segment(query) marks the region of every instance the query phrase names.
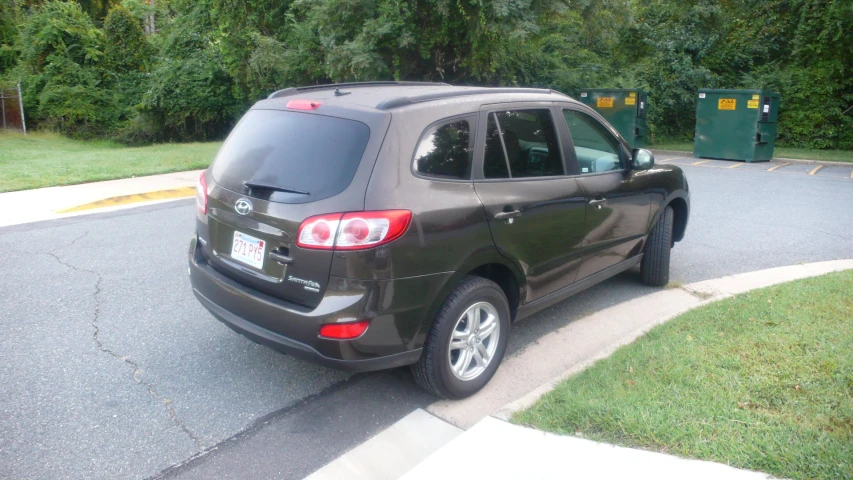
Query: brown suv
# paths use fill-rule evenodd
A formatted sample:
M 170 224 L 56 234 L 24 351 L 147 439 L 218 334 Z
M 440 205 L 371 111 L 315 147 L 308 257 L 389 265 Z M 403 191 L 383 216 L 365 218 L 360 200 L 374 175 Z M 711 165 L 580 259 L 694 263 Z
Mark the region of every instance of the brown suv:
M 630 151 L 618 133 L 594 111 L 558 92 L 542 89 L 459 87 L 440 84 L 374 82 L 285 89 L 254 105 L 238 123 L 198 183 L 197 233 L 190 245 L 190 272 L 194 294 L 215 317 L 245 336 L 285 352 L 323 364 L 361 371 L 411 365 L 417 382 L 437 395 L 456 399 L 473 394 L 488 382 L 502 360 L 512 323 L 605 279 L 639 265 L 643 282 L 660 286 L 668 282 L 670 248 L 684 236 L 689 210 L 688 182 L 679 167 L 655 165 L 650 151 Z

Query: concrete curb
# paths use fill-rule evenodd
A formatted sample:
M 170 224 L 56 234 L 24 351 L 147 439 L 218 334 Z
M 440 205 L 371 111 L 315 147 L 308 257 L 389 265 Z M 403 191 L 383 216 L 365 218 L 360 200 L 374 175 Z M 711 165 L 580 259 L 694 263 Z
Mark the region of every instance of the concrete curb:
M 704 299 L 688 308 L 676 310 L 653 324 L 640 329 L 601 350 L 587 360 L 572 367 L 516 400 L 503 406 L 494 416 L 500 419 L 509 421 L 514 413 L 530 407 L 540 398 L 554 389 L 559 383 L 573 375 L 591 366 L 597 361 L 608 357 L 619 348 L 631 343 L 651 329 L 695 308 L 753 290 L 797 280 L 845 270 L 853 269 L 853 259 L 847 259 L 774 268 L 718 278 L 685 285 L 679 289 Z
M 528 407 L 566 378 L 587 368 L 624 345 L 631 343 L 651 329 L 689 310 L 751 290 L 853 268 L 853 259 L 847 259 L 774 268 L 697 282 L 677 288 L 663 290 L 610 307 L 583 318 L 546 335 L 517 355 L 506 360 L 490 383 L 479 393 L 460 402 L 439 401 L 426 408 L 429 413 L 418 410 L 309 476 L 310 480 L 344 478 L 385 480 L 433 478 L 481 464 L 468 462 L 446 463 L 475 442 L 480 447 L 485 442 L 513 450 L 496 454 L 490 465 L 496 478 L 564 478 L 566 458 L 571 457 L 581 473 L 574 478 L 652 478 L 670 479 L 689 478 L 739 478 L 751 480 L 772 478 L 763 473 L 737 469 L 712 462 L 683 459 L 668 455 L 598 443 L 578 438 L 559 436 L 507 423 L 513 413 Z M 591 343 L 593 348 L 576 352 L 569 340 L 580 335 L 580 344 Z M 566 366 L 558 372 L 548 375 L 552 370 L 541 366 L 551 362 Z M 613 475 L 602 475 L 602 465 L 606 466 Z M 520 377 L 523 381 L 520 385 L 510 380 Z M 547 438 L 545 446 L 536 438 Z M 544 356 L 550 362 L 536 362 Z M 558 469 L 552 469 L 554 462 L 560 463 Z M 605 335 L 615 330 L 617 335 Z
M 726 479 L 733 480 L 766 480 L 774 478 L 766 473 L 741 469 L 715 462 L 683 458 L 663 453 L 601 443 L 569 435 L 559 435 L 505 422 L 488 416 L 428 457 L 403 476 L 399 480 L 432 480 L 438 478 L 471 478 L 560 480 L 565 479 L 603 479 L 708 480 Z M 466 452 L 488 452 L 488 461 L 474 462 Z
M 821 160 L 796 159 L 775 157 L 771 160 L 777 161 L 802 164 L 816 164 L 830 166 L 853 167 L 853 162 L 822 161 Z M 687 151 L 666 150 L 650 149 L 654 154 L 671 155 L 675 155 L 694 158 L 699 158 L 697 157 L 693 157 L 693 152 Z
M 435 452 L 463 433 L 461 429 L 448 424 L 421 409 L 417 409 L 402 419 L 307 477 L 305 480 L 335 480 L 339 479 L 358 480 L 388 480 L 397 479 Z
M 81 212 L 89 210 L 95 210 L 132 205 L 138 203 L 147 203 L 157 201 L 175 200 L 194 197 L 196 194 L 196 188 L 192 186 L 172 189 L 168 189 L 110 197 L 81 205 L 54 211 L 58 214 L 64 214 Z
M 105 181 L 0 193 L 0 227 L 24 224 L 88 214 L 106 212 L 177 200 L 194 196 L 194 190 L 201 170 L 189 171 Z

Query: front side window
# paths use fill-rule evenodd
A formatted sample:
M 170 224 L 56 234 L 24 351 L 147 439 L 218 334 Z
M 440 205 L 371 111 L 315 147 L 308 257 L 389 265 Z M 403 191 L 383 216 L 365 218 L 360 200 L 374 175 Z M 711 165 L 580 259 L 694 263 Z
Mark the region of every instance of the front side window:
M 549 109 L 531 109 L 529 110 L 514 110 L 490 113 L 487 125 L 486 147 L 484 159 L 484 177 L 489 178 L 521 178 L 565 175 L 564 168 L 551 115 Z
M 586 114 L 570 110 L 564 110 L 563 112 L 573 143 L 581 174 L 587 174 L 623 170 L 619 155 L 619 143 L 598 121 Z
M 451 122 L 430 127 L 418 145 L 415 155 L 414 164 L 414 170 L 426 176 L 450 179 L 471 179 L 471 169 L 472 149 L 470 132 L 471 128 L 468 120 L 456 120 Z

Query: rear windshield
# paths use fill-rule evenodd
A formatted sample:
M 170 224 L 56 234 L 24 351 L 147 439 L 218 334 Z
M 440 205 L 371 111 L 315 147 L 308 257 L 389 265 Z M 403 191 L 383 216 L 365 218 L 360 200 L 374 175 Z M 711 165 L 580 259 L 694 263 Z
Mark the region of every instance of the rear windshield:
M 214 180 L 227 189 L 280 203 L 304 203 L 330 197 L 343 191 L 351 182 L 367 144 L 370 134 L 369 127 L 362 122 L 319 115 L 277 110 L 250 110 L 231 133 L 214 160 L 211 169 Z

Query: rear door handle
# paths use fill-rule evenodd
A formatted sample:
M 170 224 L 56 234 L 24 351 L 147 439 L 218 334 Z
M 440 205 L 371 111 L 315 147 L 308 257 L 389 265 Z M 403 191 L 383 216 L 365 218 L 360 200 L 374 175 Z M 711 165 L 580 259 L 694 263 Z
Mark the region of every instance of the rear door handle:
M 500 212 L 494 215 L 495 220 L 504 220 L 514 218 L 519 216 L 523 213 L 519 210 L 513 210 L 515 211 L 505 212 Z
M 294 260 L 290 257 L 273 251 L 269 251 L 269 258 L 277 262 L 282 265 L 290 264 Z
M 599 205 L 605 203 L 606 203 L 607 199 L 605 198 L 596 198 L 589 201 L 590 206 L 591 205 Z

